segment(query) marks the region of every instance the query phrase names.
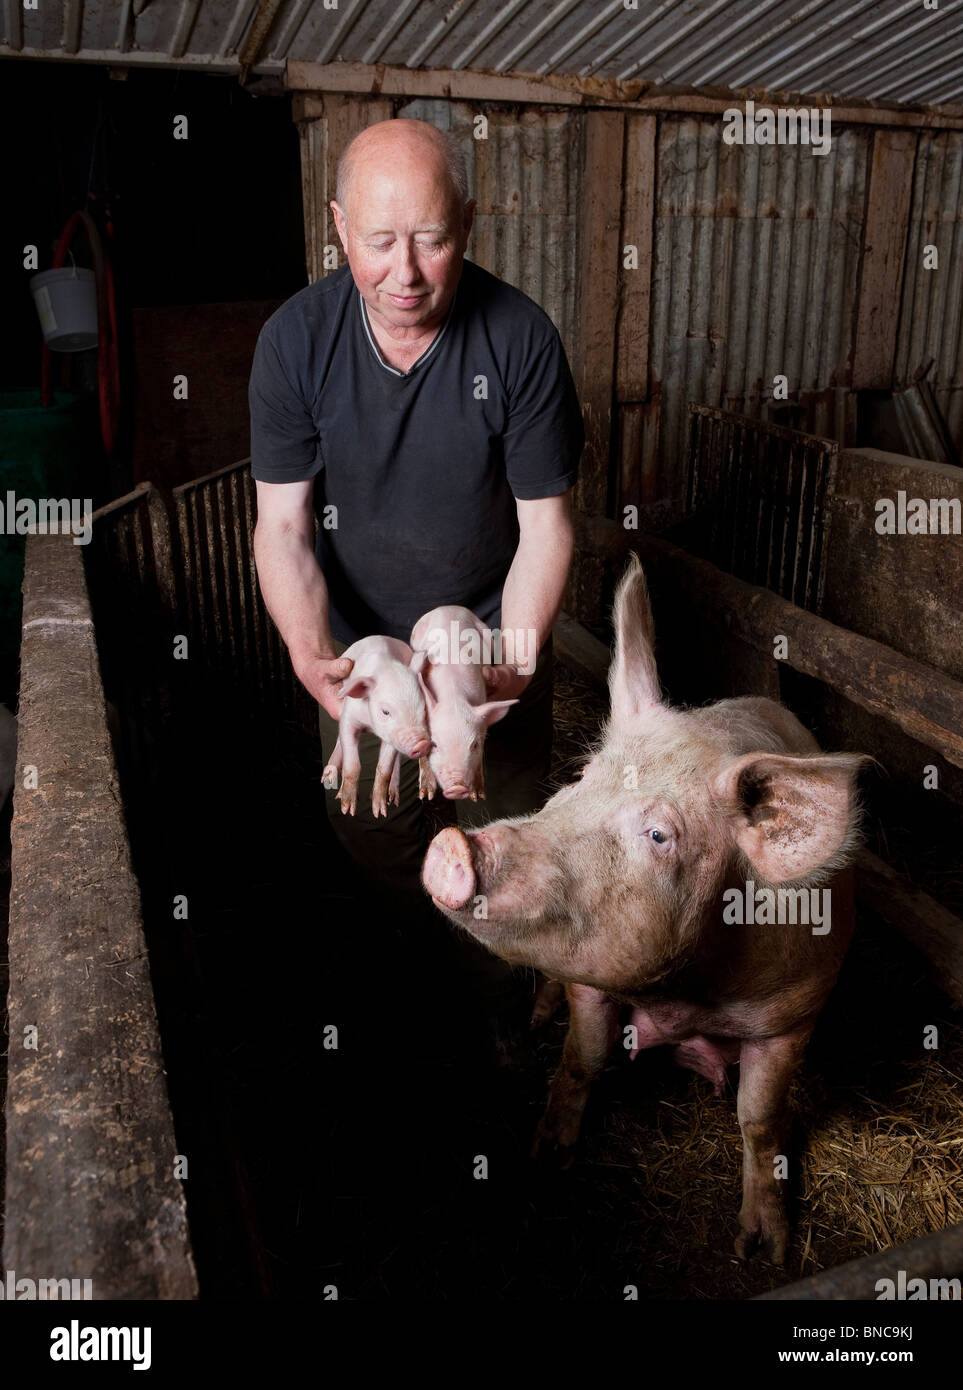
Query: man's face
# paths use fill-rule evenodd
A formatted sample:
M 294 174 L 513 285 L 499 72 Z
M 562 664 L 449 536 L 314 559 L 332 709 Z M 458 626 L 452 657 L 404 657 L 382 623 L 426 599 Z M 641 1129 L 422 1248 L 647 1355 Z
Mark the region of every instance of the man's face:
M 366 170 L 362 164 L 355 170 L 343 208 L 332 202 L 336 225 L 355 281 L 374 319 L 391 328 L 429 328 L 440 323 L 449 307 L 460 276 L 474 204 L 469 202 L 463 212 L 446 177 L 402 167 L 397 173 Z

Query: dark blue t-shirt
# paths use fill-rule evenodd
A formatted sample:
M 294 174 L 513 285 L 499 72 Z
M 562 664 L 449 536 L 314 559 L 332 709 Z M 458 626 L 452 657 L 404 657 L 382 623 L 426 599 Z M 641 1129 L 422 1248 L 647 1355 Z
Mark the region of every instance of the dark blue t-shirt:
M 560 336 L 548 316 L 520 291 L 466 260 L 449 315 L 424 354 L 406 374 L 386 364 L 375 343 L 363 301 L 347 266 L 294 295 L 273 314 L 259 334 L 249 387 L 252 477 L 272 484 L 315 479 L 315 506 L 320 519 L 318 557 L 329 590 L 331 632 L 345 643 L 376 632 L 406 640 L 419 616 L 439 604 L 464 604 L 490 625 L 499 624 L 501 591 L 519 541 L 515 500 L 557 496 L 573 486 L 584 439 L 581 413 Z

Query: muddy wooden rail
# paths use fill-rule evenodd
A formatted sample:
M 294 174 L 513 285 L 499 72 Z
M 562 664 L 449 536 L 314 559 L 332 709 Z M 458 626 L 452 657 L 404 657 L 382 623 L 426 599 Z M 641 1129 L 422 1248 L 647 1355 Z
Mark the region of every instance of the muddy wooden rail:
M 12 838 L 5 1232 L 2 1267 L 21 1279 L 90 1279 L 93 1299 L 193 1299 L 197 1290 L 182 1184 L 174 1175 L 176 1148 L 159 1039 L 136 879 L 132 871 L 80 550 L 66 534 L 28 537 L 25 568 L 18 760 Z

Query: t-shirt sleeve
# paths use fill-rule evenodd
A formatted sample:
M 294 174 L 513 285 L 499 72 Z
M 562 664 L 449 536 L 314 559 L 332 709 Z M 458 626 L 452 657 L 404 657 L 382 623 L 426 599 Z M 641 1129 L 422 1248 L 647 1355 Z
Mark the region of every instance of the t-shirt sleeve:
M 502 438 L 508 483 L 516 500 L 532 500 L 560 495 L 572 487 L 577 479 L 579 461 L 584 443 L 583 419 L 571 373 L 559 334 L 550 321 L 545 323 L 545 331 L 533 335 L 514 389 L 509 389 L 509 419 Z
M 259 334 L 254 356 L 248 391 L 250 423 L 251 475 L 256 480 L 275 483 L 306 481 L 314 477 L 323 466 L 317 431 L 310 410 L 304 401 L 293 364 L 283 362 L 272 334 L 266 325 Z

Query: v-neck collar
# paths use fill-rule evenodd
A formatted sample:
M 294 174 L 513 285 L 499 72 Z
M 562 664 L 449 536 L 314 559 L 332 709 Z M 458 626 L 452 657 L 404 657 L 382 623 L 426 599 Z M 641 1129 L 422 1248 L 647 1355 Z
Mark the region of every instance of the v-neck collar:
M 410 376 L 430 358 L 446 333 L 451 319 L 458 291 L 457 287 L 451 303 L 441 326 L 426 350 L 420 355 L 405 373 L 386 362 L 374 338 L 370 325 L 363 296 L 359 289 L 357 292 L 361 318 L 365 334 L 377 361 L 382 368 L 398 377 L 404 378 Z

